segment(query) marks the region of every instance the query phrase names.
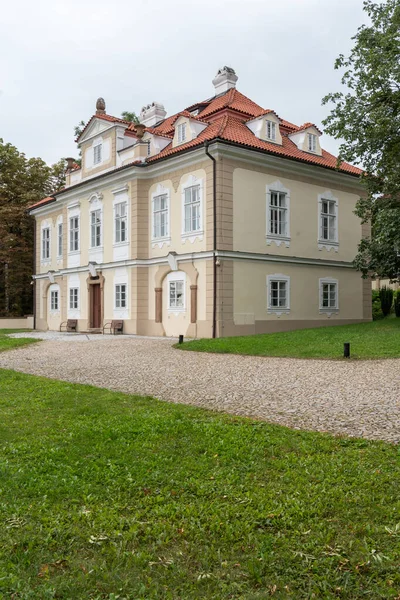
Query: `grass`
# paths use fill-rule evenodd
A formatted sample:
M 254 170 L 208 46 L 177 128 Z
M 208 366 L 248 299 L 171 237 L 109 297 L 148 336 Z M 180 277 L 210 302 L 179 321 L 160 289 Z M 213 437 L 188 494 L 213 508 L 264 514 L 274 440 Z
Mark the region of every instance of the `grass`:
M 7 371 L 0 372 L 0 598 L 27 599 L 142 600 L 243 599 L 382 599 L 399 598 L 400 584 L 400 468 L 397 448 L 389 444 L 296 431 L 264 423 L 86 386 L 74 385 Z
M 238 337 L 193 340 L 180 345 L 175 346 L 180 349 L 206 352 L 266 356 L 304 358 L 321 358 L 338 359 L 343 357 L 343 342 L 351 342 L 351 357 L 359 359 L 371 359 L 400 357 L 400 318 L 387 318 L 380 321 L 351 325 L 326 327 L 278 333 Z
M 32 330 L 16 329 L 0 329 L 0 352 L 11 349 L 24 346 L 30 344 L 35 343 L 39 340 L 27 338 L 9 338 L 7 334 L 24 332 Z

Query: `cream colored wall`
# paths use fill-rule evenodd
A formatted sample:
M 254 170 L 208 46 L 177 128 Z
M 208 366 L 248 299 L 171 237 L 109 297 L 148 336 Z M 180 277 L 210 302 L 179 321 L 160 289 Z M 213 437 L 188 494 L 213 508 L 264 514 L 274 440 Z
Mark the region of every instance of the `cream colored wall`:
M 170 252 L 185 253 L 198 252 L 206 250 L 206 242 L 207 224 L 205 210 L 206 212 L 206 174 L 204 169 L 197 169 L 183 175 L 179 179 L 179 184 L 174 187 L 172 180 L 167 178 L 152 185 L 149 191 L 149 215 L 150 215 L 148 227 L 149 235 L 149 256 L 152 257 L 164 256 Z M 189 239 L 182 239 L 183 223 L 183 190 L 189 180 L 189 176 L 192 176 L 198 180 L 202 180 L 202 232 L 200 235 L 193 233 L 194 242 Z M 170 243 L 152 243 L 152 229 L 153 225 L 152 216 L 152 201 L 153 195 L 157 195 L 159 189 L 163 193 L 159 186 L 161 186 L 169 191 L 170 197 L 170 207 L 169 211 L 170 223 Z
M 376 279 L 371 281 L 373 290 L 378 290 L 385 286 L 394 289 L 392 290 L 396 290 L 400 289 L 400 285 L 399 282 L 395 282 L 391 283 L 389 279 Z
M 357 251 L 357 245 L 361 237 L 361 225 L 359 220 L 354 214 L 355 205 L 359 197 L 357 194 L 336 190 L 329 185 L 318 185 L 240 168 L 236 168 L 233 175 L 233 249 L 239 251 L 263 253 L 314 258 L 327 258 L 333 260 L 352 261 Z M 266 186 L 279 180 L 290 192 L 290 247 L 286 248 L 283 243 L 278 247 L 274 241 L 267 245 L 266 240 L 267 214 L 267 203 Z M 318 195 L 327 192 L 329 189 L 338 200 L 338 217 L 339 247 L 337 252 L 333 249 L 318 249 Z
M 36 273 L 46 273 L 50 270 L 57 270 L 64 267 L 65 252 L 63 247 L 63 256 L 61 259 L 57 259 L 57 221 L 58 217 L 63 215 L 62 209 L 58 208 L 52 212 L 42 217 L 38 217 L 36 221 L 36 239 L 38 247 L 36 266 Z M 49 226 L 50 228 L 50 261 L 42 261 L 42 227 Z M 63 236 L 66 235 L 65 225 L 63 222 Z
M 105 170 L 110 168 L 116 165 L 116 131 L 115 128 L 104 132 L 99 132 L 98 137 L 102 137 L 103 141 L 109 143 L 109 158 L 97 166 L 89 168 L 86 167 L 86 152 L 91 151 L 93 140 L 93 138 L 86 142 L 82 143 L 81 147 L 82 155 L 82 179 L 98 174 Z
M 245 261 L 234 261 L 234 320 L 236 325 L 251 325 L 254 321 L 301 320 L 318 320 L 363 319 L 363 282 L 359 273 L 349 268 L 318 267 L 267 262 Z M 268 314 L 267 305 L 267 276 L 275 274 L 290 276 L 290 315 L 283 314 L 279 317 L 275 314 Z M 338 314 L 333 314 L 330 318 L 325 314 L 320 314 L 319 305 L 319 278 L 330 278 L 338 280 L 339 292 L 339 309 Z

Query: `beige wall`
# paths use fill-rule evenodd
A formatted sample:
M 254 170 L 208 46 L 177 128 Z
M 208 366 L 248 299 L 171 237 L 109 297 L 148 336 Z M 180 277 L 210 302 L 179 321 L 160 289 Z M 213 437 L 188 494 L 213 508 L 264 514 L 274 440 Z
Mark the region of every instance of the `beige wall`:
M 316 184 L 309 181 L 299 181 L 285 177 L 236 167 L 233 174 L 233 250 L 312 258 L 327 258 L 331 260 L 352 261 L 357 251 L 357 245 L 361 237 L 361 227 L 359 219 L 353 213 L 359 195 L 334 188 L 329 184 Z M 278 247 L 274 241 L 267 245 L 266 238 L 267 208 L 266 187 L 279 180 L 290 192 L 290 245 L 289 249 L 283 243 Z M 339 247 L 337 252 L 333 249 L 318 249 L 318 195 L 330 190 L 338 200 L 338 213 Z
M 107 144 L 108 148 L 107 150 L 108 158 L 98 165 L 88 168 L 88 153 L 92 151 L 93 138 L 86 142 L 82 143 L 81 147 L 82 155 L 82 179 L 86 177 L 93 176 L 100 173 L 105 170 L 113 167 L 116 163 L 116 131 L 114 127 L 113 129 L 107 131 L 99 132 L 98 137 L 102 137 L 103 144 Z
M 33 329 L 33 323 L 34 319 L 33 316 L 28 316 L 23 318 L 0 318 L 0 329 Z

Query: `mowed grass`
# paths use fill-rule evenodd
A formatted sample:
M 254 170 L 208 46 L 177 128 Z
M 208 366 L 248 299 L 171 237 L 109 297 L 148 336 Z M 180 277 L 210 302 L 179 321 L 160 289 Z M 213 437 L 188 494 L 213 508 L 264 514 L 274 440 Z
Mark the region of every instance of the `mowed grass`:
M 7 371 L 0 372 L 0 598 L 27 599 L 63 599 L 154 600 L 303 598 L 394 599 L 400 595 L 400 470 L 397 447 L 388 444 L 292 430 L 264 423 L 86 386 L 74 385 Z
M 13 333 L 18 333 L 23 332 L 29 330 L 11 329 L 0 329 L 0 352 L 23 346 L 29 344 L 36 343 L 38 340 L 27 338 L 11 338 L 7 335 Z
M 395 317 L 373 322 L 342 326 L 335 326 L 301 330 L 287 332 L 249 336 L 211 339 L 204 339 L 189 341 L 175 347 L 185 350 L 219 353 L 282 357 L 339 359 L 343 357 L 343 346 L 346 341 L 351 343 L 351 359 L 371 359 L 400 357 L 400 319 Z

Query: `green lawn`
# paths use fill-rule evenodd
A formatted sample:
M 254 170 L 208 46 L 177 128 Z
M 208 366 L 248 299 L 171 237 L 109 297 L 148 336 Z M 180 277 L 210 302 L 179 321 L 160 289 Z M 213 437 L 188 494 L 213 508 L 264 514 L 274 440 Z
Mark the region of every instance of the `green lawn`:
M 0 598 L 27 599 L 141 600 L 242 599 L 376 599 L 399 598 L 400 588 L 400 467 L 397 447 L 388 444 L 291 430 L 255 421 L 84 386 L 58 382 L 7 371 L 0 372 Z
M 8 334 L 15 333 L 26 332 L 31 330 L 11 329 L 0 329 L 0 352 L 33 343 L 36 343 L 38 340 L 26 338 L 12 338 L 8 337 Z
M 306 358 L 328 358 L 333 359 L 343 357 L 343 342 L 350 342 L 352 358 L 364 359 L 400 357 L 400 318 L 387 318 L 381 321 L 343 326 L 337 326 L 300 330 L 280 333 L 238 337 L 194 340 L 175 346 L 180 349 L 207 352 L 267 356 Z

